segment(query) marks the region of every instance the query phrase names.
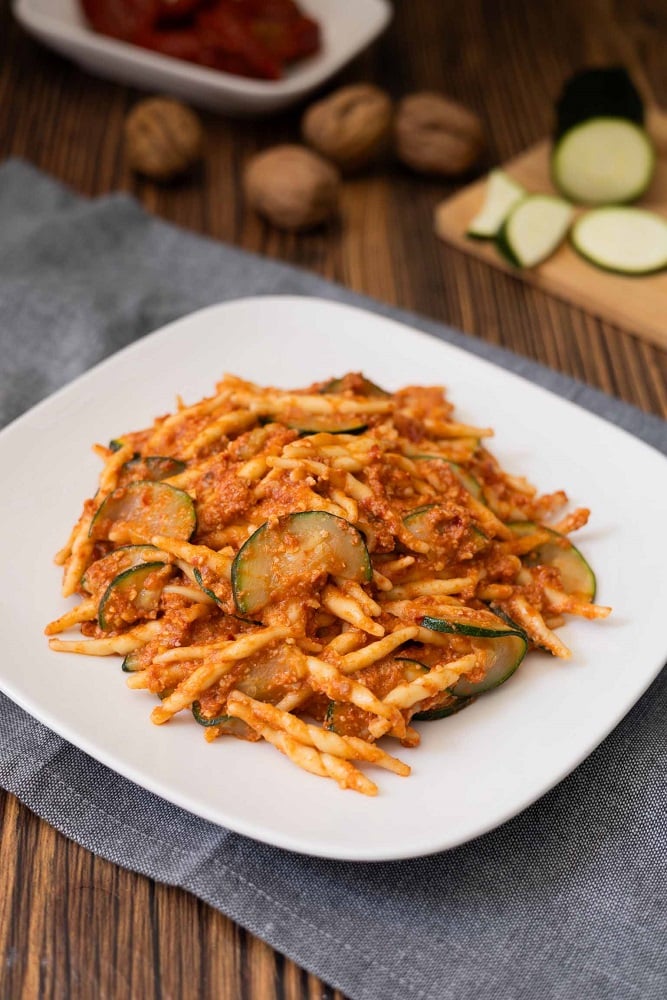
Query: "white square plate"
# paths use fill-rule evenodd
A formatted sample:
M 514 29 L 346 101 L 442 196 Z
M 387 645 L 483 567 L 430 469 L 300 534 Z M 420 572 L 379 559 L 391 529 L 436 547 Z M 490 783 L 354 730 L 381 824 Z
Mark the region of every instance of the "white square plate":
M 658 673 L 665 657 L 664 592 L 667 540 L 663 530 L 667 461 L 658 452 L 597 417 L 498 367 L 400 324 L 351 307 L 308 298 L 266 296 L 214 306 L 177 321 L 110 358 L 20 418 L 0 434 L 0 465 L 6 472 L 0 540 L 5 570 L 0 579 L 0 627 L 3 637 L 0 689 L 62 736 L 128 778 L 200 816 L 260 840 L 308 854 L 351 860 L 376 860 L 412 857 L 452 847 L 491 829 L 520 811 L 571 771 L 619 721 Z M 414 768 L 408 779 L 377 771 L 380 794 L 371 800 L 301 771 L 270 746 L 222 739 L 209 746 L 186 711 L 161 728 L 148 722 L 154 697 L 127 689 L 116 657 L 102 659 L 50 652 L 42 632 L 45 622 L 66 610 L 51 556 L 64 542 L 84 500 L 95 488 L 99 464 L 89 446 L 142 426 L 172 408 L 177 392 L 190 402 L 212 392 L 214 380 L 226 370 L 262 383 L 291 387 L 359 369 L 391 390 L 408 383 L 445 384 L 462 421 L 495 427 L 493 449 L 506 468 L 530 478 L 544 492 L 564 486 L 574 504 L 590 505 L 594 515 L 578 541 L 598 574 L 599 601 L 615 608 L 606 622 L 571 621 L 560 633 L 574 652 L 568 663 L 534 652 L 508 682 L 449 720 L 421 724 L 422 746 L 400 753 Z
M 14 13 L 25 29 L 45 44 L 72 59 L 93 74 L 155 92 L 166 93 L 221 112 L 240 115 L 259 115 L 278 110 L 298 101 L 323 83 L 360 52 L 385 28 L 391 16 L 391 8 L 386 0 L 300 0 L 301 9 L 320 23 L 322 34 L 321 52 L 294 64 L 280 81 L 254 80 L 203 67 L 146 50 L 96 33 L 87 26 L 77 0 L 14 0 Z

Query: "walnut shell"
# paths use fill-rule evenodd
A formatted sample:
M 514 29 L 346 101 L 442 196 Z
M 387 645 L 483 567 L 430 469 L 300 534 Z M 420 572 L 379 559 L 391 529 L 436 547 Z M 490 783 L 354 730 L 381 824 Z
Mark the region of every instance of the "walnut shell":
M 279 228 L 290 230 L 301 230 L 310 228 L 327 220 L 337 212 L 339 200 L 340 176 L 336 168 L 314 152 L 302 146 L 288 144 L 277 146 L 258 154 L 251 159 L 245 168 L 244 183 L 247 201 L 257 212 Z
M 458 103 L 437 93 L 423 92 L 407 96 L 399 104 L 395 121 L 395 149 L 399 159 L 414 170 L 422 173 L 449 176 L 453 176 L 466 172 L 477 162 L 484 146 L 484 134 L 480 119 L 472 112 Z
M 183 173 L 200 158 L 203 144 L 203 132 L 200 121 L 196 114 L 180 102 L 167 98 L 157 97 L 140 101 L 127 116 L 125 123 L 125 148 L 127 161 L 133 170 L 157 180 L 168 180 Z
M 309 145 L 347 171 L 356 170 L 368 164 L 385 148 L 390 134 L 393 112 L 392 102 L 386 93 L 377 87 L 369 84 L 357 84 L 341 88 L 307 109 L 302 121 L 303 136 Z

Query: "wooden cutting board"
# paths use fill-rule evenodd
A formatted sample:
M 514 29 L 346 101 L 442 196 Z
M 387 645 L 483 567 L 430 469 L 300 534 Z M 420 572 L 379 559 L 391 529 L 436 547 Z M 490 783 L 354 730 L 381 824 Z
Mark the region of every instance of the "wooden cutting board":
M 643 277 L 625 277 L 600 270 L 579 257 L 567 242 L 549 259 L 535 269 L 523 270 L 513 268 L 499 254 L 491 242 L 470 239 L 465 236 L 466 228 L 483 203 L 486 182 L 485 178 L 468 186 L 438 206 L 435 215 L 435 230 L 439 237 L 469 254 L 507 272 L 530 284 L 589 311 L 604 320 L 621 327 L 650 342 L 667 349 L 667 272 Z M 550 140 L 544 140 L 503 165 L 504 169 L 530 192 L 555 193 L 549 174 Z M 660 154 L 653 183 L 639 204 L 667 215 L 667 157 L 664 144 L 667 133 L 667 113 L 657 111 L 651 113 L 648 128 L 653 135 Z

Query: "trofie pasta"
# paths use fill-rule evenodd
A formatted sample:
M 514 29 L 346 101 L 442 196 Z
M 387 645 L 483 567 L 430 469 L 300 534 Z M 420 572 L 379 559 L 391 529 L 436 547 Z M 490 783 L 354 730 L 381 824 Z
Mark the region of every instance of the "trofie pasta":
M 47 626 L 51 649 L 100 656 L 121 655 L 129 686 L 158 696 L 150 718 L 160 726 L 182 710 L 191 713 L 208 741 L 232 737 L 267 741 L 304 769 L 371 796 L 378 790 L 361 765 L 374 764 L 406 777 L 411 768 L 377 743 L 385 735 L 406 748 L 419 745 L 417 722 L 445 719 L 509 678 L 531 648 L 539 647 L 564 660 L 571 654 L 555 631 L 569 615 L 605 618 L 611 609 L 594 604 L 595 574 L 567 536 L 589 520 L 583 507 L 563 515 L 566 493 L 541 495 L 523 478 L 503 470 L 486 446 L 492 430 L 458 423 L 442 388 L 410 386 L 389 394 L 358 373 L 349 375 L 288 392 L 225 376 L 212 396 L 157 419 L 150 428 L 124 433 L 107 446 L 94 445 L 103 465 L 99 485 L 55 560 L 64 567 L 63 596 L 80 596 L 78 605 Z M 79 625 L 82 637 L 65 639 L 59 634 Z

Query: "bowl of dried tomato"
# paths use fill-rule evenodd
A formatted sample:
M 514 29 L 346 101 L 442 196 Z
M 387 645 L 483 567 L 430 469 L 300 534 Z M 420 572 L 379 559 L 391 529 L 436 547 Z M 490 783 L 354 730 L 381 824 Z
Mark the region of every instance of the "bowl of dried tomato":
M 97 75 L 149 90 L 167 93 L 215 110 L 238 115 L 262 115 L 290 105 L 314 90 L 369 44 L 384 28 L 392 15 L 388 0 L 14 0 L 14 13 L 24 28 L 42 42 Z

